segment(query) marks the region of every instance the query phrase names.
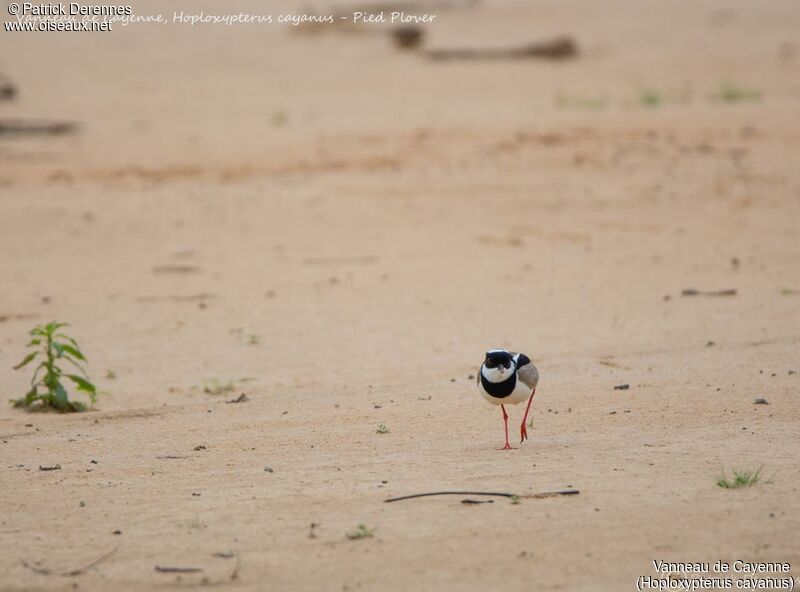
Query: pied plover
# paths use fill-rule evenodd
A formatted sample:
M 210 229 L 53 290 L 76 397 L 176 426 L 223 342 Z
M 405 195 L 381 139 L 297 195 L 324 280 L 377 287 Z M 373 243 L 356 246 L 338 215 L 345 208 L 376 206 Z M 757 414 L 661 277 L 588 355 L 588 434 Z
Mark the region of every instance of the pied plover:
M 538 370 L 526 354 L 513 352 L 502 349 L 494 349 L 486 352 L 486 356 L 477 375 L 477 385 L 484 399 L 493 404 L 500 406 L 503 414 L 505 433 L 505 446 L 500 450 L 508 450 L 513 448 L 509 445 L 508 432 L 508 415 L 505 409 L 505 404 L 518 404 L 528 399 L 528 404 L 521 424 L 520 431 L 521 442 L 528 438 L 526 426 L 526 422 L 538 381 Z

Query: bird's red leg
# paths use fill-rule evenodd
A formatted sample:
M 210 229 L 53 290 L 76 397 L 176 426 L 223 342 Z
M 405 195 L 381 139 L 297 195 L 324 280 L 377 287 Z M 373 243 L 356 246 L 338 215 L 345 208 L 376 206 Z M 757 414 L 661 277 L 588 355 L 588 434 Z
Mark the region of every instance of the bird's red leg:
M 510 445 L 508 437 L 508 426 L 507 424 L 508 416 L 504 407 L 501 403 L 501 408 L 503 415 L 505 431 L 505 446 L 499 450 L 509 450 L 514 449 Z
M 528 438 L 526 426 L 527 417 L 532 403 L 533 398 L 535 394 L 535 386 L 530 396 L 520 429 L 521 441 L 522 442 Z

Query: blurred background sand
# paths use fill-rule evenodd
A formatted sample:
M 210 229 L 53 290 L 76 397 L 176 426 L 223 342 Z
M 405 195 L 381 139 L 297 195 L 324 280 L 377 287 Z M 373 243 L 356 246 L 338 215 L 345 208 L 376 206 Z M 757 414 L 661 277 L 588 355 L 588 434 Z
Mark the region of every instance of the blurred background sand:
M 439 2 L 406 4 L 410 12 L 438 14 L 418 49 L 400 50 L 392 43 L 391 27 L 140 24 L 93 34 L 0 33 L 0 72 L 18 92 L 0 105 L 0 394 L 7 400 L 25 393 L 26 373 L 13 371 L 32 325 L 54 319 L 70 322 L 103 394 L 94 412 L 65 416 L 0 408 L 0 590 L 136 590 L 215 586 L 245 589 L 426 590 L 631 590 L 638 575 L 655 575 L 651 561 L 789 561 L 798 566 L 800 371 L 800 150 L 800 10 L 795 2 Z M 473 377 L 486 349 L 498 345 L 528 352 L 542 372 L 529 443 L 502 454 L 502 417 L 476 394 Z M 357 4 L 174 2 L 136 2 L 135 14 L 348 12 Z M 580 52 L 571 59 L 430 61 L 426 50 L 516 47 L 567 35 Z M 466 506 L 456 496 L 383 504 L 388 496 L 453 488 L 534 493 L 569 487 L 580 489 L 579 496 Z M 714 485 L 721 471 L 762 467 L 764 478 L 755 487 L 729 492 Z M 77 130 L 61 134 L 12 133 L 9 123 L 73 122 Z M 360 522 L 376 530 L 373 539 L 347 540 Z M 203 569 L 186 575 L 155 572 L 155 565 Z M 681 295 L 686 290 L 736 290 L 733 296 Z M 77 576 L 61 576 L 115 550 L 111 556 Z M 511 410 L 514 434 L 524 410 Z M 243 392 L 249 401 L 226 405 Z

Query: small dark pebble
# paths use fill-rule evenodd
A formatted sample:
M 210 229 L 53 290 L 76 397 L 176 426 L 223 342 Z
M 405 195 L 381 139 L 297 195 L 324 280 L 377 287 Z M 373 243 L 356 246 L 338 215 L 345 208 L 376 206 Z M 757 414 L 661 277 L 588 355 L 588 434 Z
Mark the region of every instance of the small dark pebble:
M 769 404 L 767 400 L 764 398 L 757 398 L 754 400 L 754 404 L 759 405 L 767 405 Z
M 196 451 L 205 450 L 208 448 L 204 445 L 197 445 L 199 446 L 195 446 L 194 449 Z
M 111 534 L 116 535 L 121 535 L 122 533 L 122 531 L 120 530 L 116 530 Z
M 396 47 L 402 49 L 412 49 L 418 47 L 422 42 L 425 33 L 421 27 L 413 25 L 406 25 L 395 28 L 391 33 L 393 41 Z
M 373 407 L 375 409 L 380 409 L 383 407 L 380 405 L 374 404 Z
M 471 374 L 468 375 L 468 380 L 475 380 L 475 375 Z
M 456 379 L 455 378 L 451 378 L 450 381 L 450 382 L 455 383 L 456 381 Z
M 631 387 L 630 386 L 629 384 L 622 384 L 614 386 L 614 390 L 627 390 Z
M 706 343 L 706 347 L 710 347 L 715 345 L 715 342 L 710 340 Z
M 200 497 L 201 495 L 201 493 L 196 492 L 192 492 L 192 496 L 196 497 Z
M 271 467 L 268 466 L 264 468 L 264 471 L 269 473 L 273 473 L 274 471 L 272 467 Z
M 610 415 L 616 414 L 618 412 L 614 411 L 610 411 L 609 414 Z
M 796 371 L 792 370 L 789 370 L 788 373 L 788 375 L 792 375 L 796 374 Z
M 93 459 L 89 461 L 91 462 L 89 463 L 94 464 L 98 464 L 98 461 L 97 461 Z

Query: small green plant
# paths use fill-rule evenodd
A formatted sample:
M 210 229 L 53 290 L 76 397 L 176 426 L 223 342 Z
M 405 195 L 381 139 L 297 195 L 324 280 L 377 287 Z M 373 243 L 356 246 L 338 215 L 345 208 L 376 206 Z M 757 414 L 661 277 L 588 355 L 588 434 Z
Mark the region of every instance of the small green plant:
M 744 471 L 740 472 L 733 468 L 734 479 L 729 481 L 723 469 L 722 474 L 717 480 L 717 485 L 722 488 L 729 489 L 733 489 L 742 487 L 755 485 L 758 481 L 763 467 L 761 467 L 754 471 Z
M 105 378 L 108 379 L 112 380 L 117 378 L 116 372 L 110 369 L 106 371 L 106 373 Z
M 346 534 L 347 539 L 352 540 L 357 540 L 367 538 L 373 538 L 376 528 L 369 529 L 363 524 L 359 524 L 356 530 L 352 532 Z
M 84 411 L 87 407 L 84 403 L 69 400 L 67 391 L 62 383 L 62 379 L 66 378 L 75 384 L 77 390 L 88 394 L 91 404 L 95 404 L 97 394 L 96 387 L 91 383 L 83 365 L 87 361 L 76 341 L 59 330 L 69 325 L 64 323 L 52 322 L 37 326 L 29 332 L 33 338 L 26 346 L 34 349 L 13 369 L 21 369 L 38 358 L 40 362 L 33 372 L 30 390 L 24 397 L 10 401 L 16 407 L 31 407 L 38 403 L 44 408 L 53 408 L 62 412 Z M 65 373 L 58 362 L 66 362 L 76 368 L 80 374 Z
M 511 503 L 512 505 L 516 505 L 520 504 L 520 497 L 517 495 L 512 495 L 510 499 L 511 499 Z
M 259 335 L 255 334 L 251 334 L 249 337 L 248 342 L 249 345 L 257 345 L 260 343 L 260 339 Z
M 378 434 L 385 434 L 389 433 L 389 431 L 388 427 L 384 424 L 379 424 L 376 430 L 377 435 Z
M 279 110 L 272 113 L 272 122 L 275 127 L 280 127 L 285 125 L 289 122 L 289 117 L 287 111 Z
M 720 90 L 714 97 L 726 103 L 756 102 L 761 100 L 761 93 L 756 90 L 744 87 L 735 83 L 729 82 L 725 82 L 720 85 Z
M 216 395 L 231 392 L 235 390 L 235 381 L 233 380 L 223 383 L 216 379 L 213 379 L 204 383 L 203 390 L 206 393 Z
M 661 94 L 657 91 L 653 89 L 644 89 L 640 92 L 639 99 L 640 103 L 644 106 L 650 108 L 654 108 L 660 106 L 662 102 L 662 98 Z

